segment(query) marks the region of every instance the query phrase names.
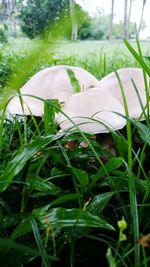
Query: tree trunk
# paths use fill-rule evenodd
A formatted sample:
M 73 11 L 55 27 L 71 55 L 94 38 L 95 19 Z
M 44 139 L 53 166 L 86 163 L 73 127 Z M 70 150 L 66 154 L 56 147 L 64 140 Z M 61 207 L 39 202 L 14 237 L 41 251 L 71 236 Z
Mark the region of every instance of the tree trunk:
M 133 0 L 130 0 L 129 12 L 128 19 L 128 36 L 129 38 L 130 28 L 130 22 L 131 16 L 132 6 Z
M 138 36 L 140 34 L 142 23 L 144 11 L 145 6 L 146 2 L 146 0 L 143 0 L 143 4 L 141 14 L 140 22 L 138 30 Z
M 124 0 L 124 38 L 128 38 L 128 0 Z
M 108 36 L 108 40 L 110 40 L 112 37 L 113 25 L 114 11 L 114 0 L 112 0 L 111 11 L 110 23 Z
M 17 23 L 13 17 L 13 12 L 15 12 L 17 3 L 16 4 L 16 0 L 3 0 L 2 2 L 3 8 L 4 6 L 6 20 L 8 21 L 9 30 L 11 34 L 15 37 L 17 37 L 17 27 L 16 29 Z
M 78 30 L 77 19 L 76 15 L 75 4 L 74 0 L 70 0 L 70 10 L 71 22 L 72 26 L 71 39 L 72 41 L 76 41 L 77 40 Z

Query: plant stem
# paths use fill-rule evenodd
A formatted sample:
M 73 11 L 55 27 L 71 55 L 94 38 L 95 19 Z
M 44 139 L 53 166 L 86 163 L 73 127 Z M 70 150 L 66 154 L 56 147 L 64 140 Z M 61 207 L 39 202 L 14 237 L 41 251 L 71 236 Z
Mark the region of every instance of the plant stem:
M 140 267 L 140 249 L 138 241 L 139 237 L 139 221 L 137 203 L 136 193 L 135 182 L 135 178 L 132 172 L 132 167 L 133 163 L 132 156 L 132 140 L 131 127 L 129 119 L 129 115 L 127 103 L 123 87 L 119 76 L 117 72 L 116 73 L 116 74 L 121 91 L 122 95 L 125 112 L 127 123 L 127 136 L 128 156 L 128 165 L 125 163 L 127 165 L 128 179 L 129 197 L 130 209 L 130 213 L 132 221 L 132 231 L 134 238 L 134 242 L 135 262 L 135 267 Z

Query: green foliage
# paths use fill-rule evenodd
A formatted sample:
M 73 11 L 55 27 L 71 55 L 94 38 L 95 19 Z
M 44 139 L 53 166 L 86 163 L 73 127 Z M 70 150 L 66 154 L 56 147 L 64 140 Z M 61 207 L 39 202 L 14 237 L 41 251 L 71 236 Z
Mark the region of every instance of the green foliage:
M 0 43 L 7 43 L 7 39 L 6 34 L 4 30 L 0 28 Z
M 138 122 L 126 119 L 130 124 L 129 130 L 124 129 L 119 132 L 99 135 L 94 136 L 77 131 L 73 133 L 65 132 L 58 132 L 59 128 L 54 122 L 55 113 L 60 107 L 57 100 L 45 101 L 45 110 L 43 118 L 35 118 L 31 116 L 19 121 L 16 117 L 10 121 L 5 119 L 5 114 L 1 115 L 0 134 L 0 249 L 1 266 L 14 266 L 18 267 L 41 266 L 49 267 L 66 266 L 84 266 L 88 267 L 107 266 L 145 266 L 149 264 L 149 247 L 142 246 L 141 236 L 149 233 L 149 226 L 150 222 L 149 213 L 150 188 L 149 177 L 149 147 L 150 143 L 149 118 L 144 122 Z M 109 58 L 103 55 L 102 49 L 99 57 L 91 55 L 80 57 L 52 53 L 52 50 L 45 46 L 45 56 L 38 51 L 43 45 L 36 46 L 35 53 L 23 54 L 14 57 L 12 61 L 7 60 L 5 65 L 9 65 L 11 73 L 13 66 L 17 66 L 11 79 L 10 94 L 12 89 L 17 88 L 39 69 L 57 64 L 80 65 L 89 70 L 98 77 L 102 77 L 114 69 L 131 65 L 137 66 L 134 60 L 126 55 L 122 59 L 121 55 Z M 147 73 L 149 74 L 149 66 L 138 52 L 126 41 L 126 45 Z M 76 90 L 80 91 L 78 81 L 74 79 L 74 75 L 70 72 L 70 79 Z M 108 145 L 111 140 L 115 153 L 111 154 L 111 149 L 104 147 L 104 140 Z M 123 233 L 121 239 L 118 224 L 123 217 Z M 10 53 L 2 53 L 2 63 L 7 56 L 10 60 Z M 32 62 L 28 63 L 30 56 Z M 145 116 L 150 117 L 146 111 Z M 141 259 L 139 255 L 139 249 L 141 253 Z M 39 57 L 39 61 L 34 58 Z
M 83 40 L 88 39 L 96 40 L 100 40 L 104 37 L 105 39 L 108 31 L 109 24 L 109 20 L 108 16 L 106 16 L 102 13 L 100 11 L 100 13 L 96 18 L 92 18 L 88 17 L 84 20 L 83 24 L 79 27 L 79 39 Z
M 84 21 L 83 24 L 79 27 L 78 34 L 78 38 L 81 40 L 91 39 L 91 33 L 92 35 L 91 30 L 91 22 L 90 18 L 88 19 L 86 20 L 88 21 Z
M 27 3 L 23 8 L 21 11 L 21 15 L 20 15 L 22 22 L 21 27 L 23 32 L 30 38 L 34 38 L 38 35 L 43 35 L 43 34 L 47 35 L 47 31 L 49 31 L 49 27 L 55 24 L 53 23 L 57 21 L 60 19 L 61 12 L 67 15 L 68 11 L 68 0 L 54 0 L 56 1 L 50 0 L 46 0 L 42 1 L 38 0 L 33 0 L 31 1 L 27 1 Z
M 84 21 L 79 28 L 79 32 L 78 33 L 79 39 L 84 40 L 88 39 L 92 40 L 96 40 L 107 39 L 108 37 L 109 28 L 110 24 L 110 17 L 109 15 L 105 15 L 103 11 L 100 10 L 97 15 L 97 16 L 92 18 L 87 16 Z M 115 39 L 122 39 L 123 37 L 123 33 L 124 25 L 122 21 L 118 22 L 120 23 L 113 23 L 113 28 L 112 37 Z M 135 23 L 130 23 L 129 28 L 129 38 L 135 38 L 136 32 Z
M 4 47 L 4 43 L 2 46 L 1 44 L 0 59 L 0 89 L 2 89 L 5 85 L 9 78 L 12 72 L 12 70 L 15 64 L 17 59 L 16 56 L 11 54 L 11 52 L 5 50 Z

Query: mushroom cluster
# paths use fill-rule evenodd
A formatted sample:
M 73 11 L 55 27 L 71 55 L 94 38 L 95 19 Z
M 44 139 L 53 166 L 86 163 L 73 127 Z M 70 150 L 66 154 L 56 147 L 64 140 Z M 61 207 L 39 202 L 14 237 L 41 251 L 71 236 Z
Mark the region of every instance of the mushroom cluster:
M 61 102 L 66 102 L 70 97 L 73 93 L 73 87 L 70 80 L 67 70 L 72 70 L 74 74 L 80 85 L 81 91 L 85 91 L 91 87 L 98 86 L 98 80 L 91 74 L 87 71 L 82 68 L 78 67 L 60 65 L 58 66 L 50 67 L 40 71 L 32 77 L 30 79 L 20 90 L 21 95 L 22 93 L 22 98 L 24 105 L 24 115 L 30 115 L 31 113 L 35 116 L 42 116 L 44 112 L 44 105 L 43 101 L 35 98 L 38 97 L 44 100 L 49 99 L 57 99 Z M 10 102 L 8 106 L 8 113 L 14 114 L 23 115 L 23 112 L 19 97 L 15 96 Z M 27 96 L 23 96 L 26 94 Z
M 20 90 L 22 97 L 24 108 L 24 114 L 27 115 L 33 114 L 35 116 L 42 116 L 44 113 L 44 102 L 36 98 L 37 97 L 44 99 L 57 99 L 61 102 L 63 102 L 62 109 L 56 117 L 56 120 L 62 130 L 70 129 L 75 127 L 85 132 L 97 134 L 98 133 L 103 133 L 123 128 L 125 126 L 126 122 L 122 115 L 125 115 L 122 96 L 120 87 L 115 71 L 105 77 L 99 82 L 93 75 L 82 68 L 62 65 L 44 69 L 32 77 Z M 138 119 L 142 112 L 142 110 L 139 97 L 144 107 L 146 104 L 146 95 L 142 69 L 138 68 L 125 68 L 117 71 L 121 81 L 126 99 L 130 118 Z M 13 115 L 15 114 L 22 115 L 23 113 L 19 96 L 16 95 L 10 102 L 8 106 L 8 112 Z M 73 87 L 67 72 L 69 69 L 72 70 L 80 86 L 80 92 L 74 93 Z

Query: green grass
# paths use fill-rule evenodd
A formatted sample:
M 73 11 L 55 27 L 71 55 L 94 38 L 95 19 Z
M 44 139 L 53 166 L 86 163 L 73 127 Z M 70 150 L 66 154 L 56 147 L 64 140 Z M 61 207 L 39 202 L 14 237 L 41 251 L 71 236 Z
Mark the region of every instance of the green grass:
M 11 38 L 8 44 L 3 47 L 0 54 L 0 87 L 4 87 L 7 82 L 12 74 L 20 71 L 21 67 L 19 66 L 24 66 L 21 71 L 17 76 L 20 77 L 20 85 L 18 88 L 26 82 L 33 74 L 42 69 L 53 65 L 64 64 L 76 66 L 80 66 L 84 68 L 89 71 L 99 79 L 100 79 L 113 70 L 125 67 L 137 67 L 140 65 L 131 55 L 129 51 L 125 46 L 122 41 L 111 42 L 105 41 L 93 41 L 79 42 L 73 43 L 65 41 L 59 42 L 54 42 L 50 41 L 43 45 L 42 41 L 34 40 L 32 41 L 24 37 L 16 39 Z M 142 48 L 144 57 L 149 55 L 149 42 L 142 42 Z M 27 55 L 31 54 L 33 50 L 38 51 L 36 60 L 32 58 L 32 60 L 25 64 L 25 59 L 29 57 Z M 132 42 L 134 49 L 136 46 L 135 42 Z M 42 46 L 40 51 L 39 46 Z M 24 73 L 26 70 L 26 74 Z
M 79 41 L 75 42 L 65 41 L 57 42 L 57 46 L 54 50 L 58 53 L 59 52 L 65 55 L 76 55 L 82 58 L 86 56 L 90 53 L 91 54 L 99 54 L 102 48 L 103 48 L 104 53 L 105 53 L 109 56 L 115 55 L 119 52 L 123 52 L 123 54 L 127 54 L 127 55 L 131 56 L 128 50 L 124 45 L 122 40 L 114 41 L 109 41 L 103 40 L 105 41 Z M 21 37 L 23 38 L 18 38 L 16 39 L 12 38 L 10 39 L 11 49 L 12 49 L 17 52 L 21 50 L 27 50 L 32 44 L 36 43 L 36 41 L 32 41 L 25 37 Z M 150 42 L 148 41 L 142 41 L 141 43 L 142 49 L 145 54 L 150 53 Z M 131 41 L 133 45 L 134 49 L 136 46 L 136 41 Z
M 54 101 L 45 101 L 45 113 L 42 119 L 31 116 L 19 122 L 17 118 L 11 121 L 4 120 L 5 110 L 1 117 L 0 126 L 0 252 L 1 266 L 29 267 L 34 266 L 55 267 L 59 266 L 72 267 L 123 266 L 146 267 L 150 265 L 149 248 L 140 242 L 141 237 L 149 233 L 150 218 L 149 214 L 150 210 L 149 155 L 150 138 L 149 119 L 149 113 L 143 113 L 146 118 L 145 122 L 133 121 L 129 119 L 125 97 L 124 104 L 126 112 L 127 127 L 119 131 L 95 136 L 83 133 L 74 125 L 75 132 L 68 131 L 61 133 L 57 131 L 58 127 L 54 122 L 54 113 L 59 110 L 59 105 Z M 57 64 L 77 65 L 85 68 L 99 78 L 103 77 L 108 73 L 121 67 L 136 66 L 142 66 L 145 72 L 150 73 L 149 61 L 144 59 L 141 53 L 141 49 L 144 55 L 149 55 L 148 43 L 141 43 L 142 50 L 137 40 L 138 48 L 136 53 L 134 49 L 136 45 L 126 41 L 126 45 L 121 42 L 81 42 L 73 43 L 63 42 L 51 45 L 42 46 L 45 50 L 40 52 L 37 44 L 35 50 L 34 42 L 23 40 L 12 40 L 13 47 L 8 46 L 5 48 L 6 54 L 2 56 L 1 64 L 5 60 L 9 65 L 10 69 L 9 74 L 11 78 L 4 81 L 6 93 L 1 95 L 1 102 L 12 93 L 12 89 L 17 89 L 33 74 L 42 68 Z M 118 223 L 122 218 L 127 227 L 119 228 Z M 149 95 L 147 86 L 147 102 L 149 102 Z M 10 58 L 12 47 L 15 52 Z M 30 43 L 34 51 L 29 50 Z M 12 76 L 12 69 L 17 75 Z M 118 77 L 123 94 L 122 84 Z M 106 148 L 105 143 L 112 145 Z M 116 152 L 112 154 L 112 148 Z

